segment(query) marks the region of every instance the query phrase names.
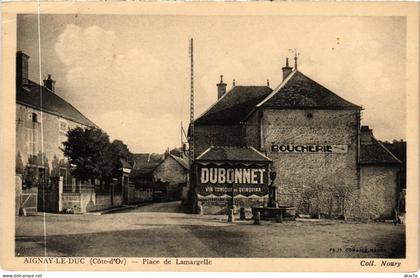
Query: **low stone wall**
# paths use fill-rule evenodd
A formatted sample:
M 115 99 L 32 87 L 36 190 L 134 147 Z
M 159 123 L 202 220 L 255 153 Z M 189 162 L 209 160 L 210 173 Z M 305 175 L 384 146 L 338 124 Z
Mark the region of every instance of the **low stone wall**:
M 62 197 L 62 201 L 63 211 L 70 210 L 74 213 L 84 213 L 88 212 L 104 210 L 108 209 L 112 207 L 121 206 L 123 202 L 122 195 L 116 195 L 113 200 L 115 202 L 112 206 L 111 199 L 111 195 L 104 193 L 96 193 L 92 190 L 90 191 L 82 191 L 81 193 L 75 192 L 69 192 L 63 193 Z
M 152 188 L 148 188 L 136 189 L 134 188 L 132 196 L 132 200 L 130 200 L 130 203 L 136 204 L 137 203 L 147 202 L 152 201 L 153 197 L 153 190 Z
M 74 213 L 83 213 L 83 207 L 81 203 L 81 193 L 65 192 L 67 193 L 63 193 L 62 198 L 62 207 L 64 212 L 70 212 L 70 211 Z
M 38 200 L 38 188 L 36 187 L 31 188 L 27 189 L 22 189 L 22 180 L 20 175 L 17 175 L 15 181 L 16 185 L 15 206 L 15 214 L 18 215 L 21 208 L 25 209 L 27 213 L 35 213 L 37 212 Z
M 122 206 L 123 204 L 123 198 L 122 193 L 119 195 L 114 195 L 113 198 L 113 205 L 116 206 Z
M 111 195 L 107 193 L 96 193 L 95 204 L 95 209 L 96 211 L 108 209 L 112 207 L 111 199 Z

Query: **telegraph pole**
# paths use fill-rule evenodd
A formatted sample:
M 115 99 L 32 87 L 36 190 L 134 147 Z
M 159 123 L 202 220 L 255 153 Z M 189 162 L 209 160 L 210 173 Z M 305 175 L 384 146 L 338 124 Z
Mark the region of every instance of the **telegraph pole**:
M 195 157 L 194 140 L 194 67 L 193 44 L 193 38 L 191 38 L 189 47 L 190 61 L 190 116 L 189 135 L 188 139 L 189 147 L 189 176 L 188 174 L 189 179 L 188 184 L 189 182 L 188 200 L 189 206 L 192 212 L 197 212 L 197 208 L 199 210 L 197 197 L 196 194 L 196 189 L 195 168 L 194 161 Z
M 190 130 L 189 145 L 190 159 L 192 163 L 194 160 L 194 108 L 194 66 L 193 45 L 193 38 L 191 38 L 190 41 L 190 75 L 190 126 Z

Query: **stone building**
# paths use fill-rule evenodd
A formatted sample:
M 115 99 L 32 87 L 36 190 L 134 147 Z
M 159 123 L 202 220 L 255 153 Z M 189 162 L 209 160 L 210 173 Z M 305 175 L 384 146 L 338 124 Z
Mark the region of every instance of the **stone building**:
M 29 79 L 29 56 L 18 50 L 16 57 L 16 213 L 24 207 L 27 212 L 45 211 L 54 212 L 71 211 L 75 213 L 83 213 L 88 211 L 105 209 L 123 204 L 122 188 L 128 185 L 127 177 L 129 169 L 122 164 L 121 171 L 122 175 L 121 179 L 114 181 L 110 188 L 101 189 L 93 184 L 83 184 L 71 175 L 70 166 L 63 154 L 63 142 L 67 140 L 67 130 L 78 127 L 87 128 L 97 126 L 68 102 L 61 97 L 55 89 L 55 82 L 50 74 L 41 85 Z
M 147 194 L 147 201 L 165 201 L 180 200 L 182 196 L 183 192 L 186 188 L 188 177 L 189 161 L 184 157 L 180 157 L 172 154 L 167 150 L 164 155 L 136 154 L 133 155 L 134 164 L 132 173 L 130 177 L 134 184 L 137 191 L 142 192 L 145 197 Z
M 180 157 L 170 154 L 168 150 L 164 156 L 164 160 L 154 169 L 153 174 L 153 180 L 155 188 L 155 193 L 160 192 L 161 196 L 155 196 L 155 198 L 164 201 L 176 200 L 180 200 L 187 185 L 188 179 L 188 174 L 189 164 L 188 160 L 184 157 Z
M 36 161 L 41 152 L 48 164 L 43 166 L 51 168 L 53 159 L 61 160 L 65 158 L 61 150 L 62 142 L 67 140 L 66 134 L 68 130 L 77 127 L 85 127 L 94 126 L 96 125 L 78 111 L 76 108 L 59 96 L 55 91 L 55 83 L 50 74 L 42 86 L 30 80 L 28 76 L 28 62 L 29 56 L 19 51 L 16 58 L 17 64 L 16 93 L 16 154 L 27 167 L 32 167 L 41 169 L 41 165 L 35 163 L 31 163 L 32 159 Z M 63 168 L 60 175 L 66 176 L 65 169 Z
M 227 92 L 223 79 L 217 86 L 218 101 L 202 115 L 195 120 L 194 138 L 195 158 L 199 157 L 204 151 L 213 146 L 235 146 L 252 147 L 272 160 L 276 177 L 274 184 L 277 188 L 277 202 L 283 206 L 293 206 L 300 213 L 316 215 L 377 218 L 390 218 L 396 205 L 396 201 L 399 188 L 399 169 L 400 161 L 373 137 L 372 131 L 366 127 L 361 127 L 361 113 L 362 107 L 345 100 L 296 69 L 289 66 L 288 61 L 283 69 L 283 80 L 274 90 L 266 86 L 235 86 Z
M 69 166 L 61 150 L 62 142 L 67 141 L 66 134 L 68 130 L 77 127 L 88 127 L 96 125 L 88 119 L 73 106 L 58 95 L 55 90 L 55 83 L 50 74 L 42 86 L 29 79 L 29 56 L 19 50 L 16 57 L 16 169 L 19 178 L 18 183 L 22 185 L 16 187 L 19 193 L 32 192 L 30 199 L 32 199 L 32 209 L 44 209 L 58 211 L 58 196 L 50 196 L 49 200 L 42 202 L 36 198 L 38 188 L 51 188 L 51 180 L 61 180 L 66 188 L 77 187 L 76 181 L 70 174 Z M 39 205 L 33 205 L 35 201 Z M 24 197 L 22 202 L 28 198 Z

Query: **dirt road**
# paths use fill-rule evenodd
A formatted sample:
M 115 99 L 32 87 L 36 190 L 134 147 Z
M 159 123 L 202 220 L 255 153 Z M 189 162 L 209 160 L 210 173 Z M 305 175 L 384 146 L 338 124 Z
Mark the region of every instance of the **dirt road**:
M 157 203 L 116 213 L 101 215 L 73 215 L 45 214 L 46 237 L 44 237 L 44 215 L 29 217 L 16 217 L 16 256 L 44 256 L 45 247 L 48 256 L 94 256 L 157 257 L 285 257 L 340 258 L 344 257 L 355 258 L 374 257 L 378 258 L 391 257 L 405 257 L 405 226 L 383 223 L 350 223 L 326 220 L 311 222 L 292 221 L 280 224 L 264 222 L 260 225 L 253 225 L 251 221 L 238 221 L 232 224 L 226 222 L 226 216 L 203 216 L 180 213 L 179 203 Z

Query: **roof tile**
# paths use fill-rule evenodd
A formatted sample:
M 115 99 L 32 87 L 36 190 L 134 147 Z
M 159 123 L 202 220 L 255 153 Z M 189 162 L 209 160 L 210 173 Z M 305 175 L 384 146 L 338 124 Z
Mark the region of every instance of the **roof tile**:
M 260 105 L 263 107 L 291 109 L 311 109 L 315 108 L 320 109 L 340 109 L 359 110 L 363 108 L 347 101 L 337 95 L 308 77 L 299 71 L 294 71 L 284 84 L 281 85 L 278 90 L 262 101 Z
M 235 86 L 218 100 L 212 107 L 201 116 L 194 121 L 195 124 L 238 124 L 247 117 L 248 114 L 253 110 L 255 106 L 271 93 L 272 89 L 266 86 Z
M 50 91 L 49 89 L 34 82 L 30 81 L 29 86 L 18 86 L 16 93 L 16 102 L 20 104 L 29 106 L 33 108 L 54 114 L 59 116 L 87 126 L 91 126 L 96 127 L 96 125 L 86 117 L 73 106 L 55 93 Z
M 225 161 L 258 162 L 270 162 L 271 160 L 266 156 L 252 147 L 247 147 L 225 146 L 214 146 L 209 148 L 198 157 L 197 157 L 196 161 Z

